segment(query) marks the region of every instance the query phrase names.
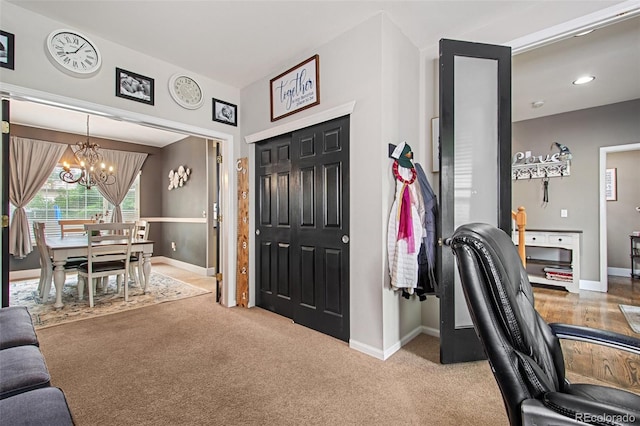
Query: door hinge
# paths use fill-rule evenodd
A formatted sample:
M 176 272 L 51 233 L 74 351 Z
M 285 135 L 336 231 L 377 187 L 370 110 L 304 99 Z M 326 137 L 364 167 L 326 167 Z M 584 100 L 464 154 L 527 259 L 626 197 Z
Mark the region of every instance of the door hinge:
M 216 161 L 218 164 L 222 164 L 223 160 L 223 159 L 222 155 L 218 155 L 217 157 L 216 155 Z
M 7 215 L 2 215 L 2 221 L 1 225 L 3 228 L 7 228 L 9 225 L 9 216 Z
M 218 222 L 221 223 L 223 222 L 223 216 L 224 215 L 220 214 L 218 216 Z
M 2 134 L 6 134 L 10 133 L 10 126 L 9 122 L 3 120 L 2 123 Z
M 217 273 L 215 276 L 216 280 L 218 281 L 222 281 L 223 279 L 223 274 L 221 273 Z

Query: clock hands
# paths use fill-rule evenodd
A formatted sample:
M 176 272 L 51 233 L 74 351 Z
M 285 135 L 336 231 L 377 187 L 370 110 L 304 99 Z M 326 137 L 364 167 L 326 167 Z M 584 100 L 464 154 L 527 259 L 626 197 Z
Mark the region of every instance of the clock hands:
M 84 42 L 80 47 L 73 52 L 69 52 L 72 53 L 76 54 L 74 53 L 76 53 L 86 45 L 86 42 Z

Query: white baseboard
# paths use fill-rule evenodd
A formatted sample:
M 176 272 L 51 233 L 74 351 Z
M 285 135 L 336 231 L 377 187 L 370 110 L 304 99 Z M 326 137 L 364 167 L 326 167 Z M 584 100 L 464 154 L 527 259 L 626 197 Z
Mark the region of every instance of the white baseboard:
M 422 333 L 439 338 L 440 336 L 440 331 L 441 330 L 432 328 L 433 327 L 422 326 Z
M 606 283 L 604 287 L 601 282 L 598 281 L 580 280 L 579 287 L 580 290 L 585 290 L 601 292 L 606 292 Z
M 356 350 L 383 361 L 387 359 L 409 342 L 419 335 L 423 333 L 425 328 L 424 326 L 419 326 L 403 337 L 397 342 L 385 350 L 384 351 L 366 344 L 357 341 L 353 339 L 349 339 L 349 347 Z
M 164 256 L 156 256 L 151 258 L 151 264 L 162 263 L 166 264 L 190 271 L 205 276 L 212 276 L 208 274 L 210 269 L 213 269 L 215 272 L 214 268 L 210 268 L 209 269 L 191 264 Z
M 607 270 L 607 274 L 609 275 L 623 277 L 630 277 L 631 275 L 631 270 L 630 268 L 626 268 L 608 267 Z
M 349 347 L 365 354 L 371 356 L 380 360 L 384 360 L 384 354 L 382 350 L 378 349 L 366 344 L 357 341 L 353 339 L 349 339 Z
M 16 281 L 36 278 L 40 278 L 40 268 L 35 269 L 25 270 L 9 271 L 9 281 Z

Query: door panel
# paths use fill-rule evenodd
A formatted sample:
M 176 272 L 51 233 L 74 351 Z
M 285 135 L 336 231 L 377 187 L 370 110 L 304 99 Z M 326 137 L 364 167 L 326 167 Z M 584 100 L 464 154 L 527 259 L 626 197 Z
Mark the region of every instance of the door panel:
M 347 237 L 349 219 L 346 201 L 349 197 L 348 178 L 348 152 L 349 118 L 343 117 L 263 142 L 256 146 L 256 158 L 260 159 L 256 178 L 259 191 L 257 214 L 260 219 L 257 231 L 258 263 L 260 270 L 257 275 L 259 292 L 257 305 L 286 316 L 303 325 L 344 340 L 349 339 L 349 289 L 348 276 L 349 254 Z M 274 194 L 278 211 L 273 212 Z M 276 152 L 277 164 L 270 163 Z M 269 273 L 270 269 L 278 269 L 277 275 Z M 277 217 L 277 224 L 272 223 L 271 216 Z M 276 279 L 275 283 L 265 283 L 269 279 Z M 273 184 L 274 175 L 279 184 Z M 273 253 L 274 245 L 280 248 Z
M 511 153 L 511 53 L 510 47 L 446 40 L 441 40 L 440 45 L 440 189 L 441 207 L 440 226 L 442 239 L 446 241 L 461 224 L 472 222 L 487 222 L 510 232 L 511 222 L 511 181 L 510 177 Z M 440 305 L 441 363 L 470 361 L 485 358 L 484 352 L 477 337 L 467 308 L 453 255 L 450 249 L 446 248 L 439 251 L 441 284 Z

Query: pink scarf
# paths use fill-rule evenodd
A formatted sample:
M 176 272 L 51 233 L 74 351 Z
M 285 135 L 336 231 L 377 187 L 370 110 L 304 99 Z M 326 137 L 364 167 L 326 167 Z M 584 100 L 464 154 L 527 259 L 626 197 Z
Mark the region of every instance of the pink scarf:
M 405 182 L 401 191 L 401 196 L 399 208 L 399 223 L 397 240 L 406 240 L 409 254 L 415 253 L 414 231 L 412 221 L 410 192 L 407 184 Z

